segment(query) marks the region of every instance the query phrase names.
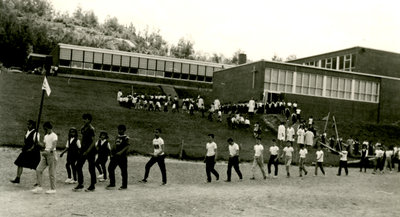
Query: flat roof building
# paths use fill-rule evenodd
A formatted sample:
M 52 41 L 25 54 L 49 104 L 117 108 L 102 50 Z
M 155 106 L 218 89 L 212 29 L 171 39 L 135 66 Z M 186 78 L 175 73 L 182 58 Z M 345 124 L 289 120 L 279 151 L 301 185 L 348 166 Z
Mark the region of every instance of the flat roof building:
M 65 44 L 60 43 L 52 52 L 54 66 L 58 66 L 58 74 L 70 74 L 99 77 L 113 79 L 120 79 L 124 80 L 176 85 L 183 86 L 208 88 L 212 87 L 213 76 L 214 72 L 231 66 L 223 64 L 182 59 L 128 52 L 88 47 Z
M 399 69 L 400 55 L 381 51 L 356 47 L 349 49 L 292 61 L 288 63 L 275 62 L 263 60 L 218 71 L 214 73 L 213 92 L 214 96 L 220 99 L 223 103 L 248 101 L 252 97 L 259 100 L 275 100 L 279 99 L 289 102 L 297 101 L 302 110 L 302 114 L 307 116 L 312 115 L 317 118 L 322 118 L 330 112 L 344 121 L 393 122 L 400 120 L 400 97 L 398 93 L 400 89 L 400 82 Z M 383 61 L 378 64 L 378 60 Z

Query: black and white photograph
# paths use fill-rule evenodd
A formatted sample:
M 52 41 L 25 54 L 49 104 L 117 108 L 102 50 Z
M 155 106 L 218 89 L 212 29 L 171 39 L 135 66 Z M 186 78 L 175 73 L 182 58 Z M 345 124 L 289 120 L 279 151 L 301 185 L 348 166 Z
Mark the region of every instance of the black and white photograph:
M 282 1 L 262 0 L 146 0 L 0 0 L 0 217 L 32 217 L 53 216 L 57 217 L 182 216 L 328 216 L 391 217 L 400 216 L 400 117 L 400 2 L 393 0 Z

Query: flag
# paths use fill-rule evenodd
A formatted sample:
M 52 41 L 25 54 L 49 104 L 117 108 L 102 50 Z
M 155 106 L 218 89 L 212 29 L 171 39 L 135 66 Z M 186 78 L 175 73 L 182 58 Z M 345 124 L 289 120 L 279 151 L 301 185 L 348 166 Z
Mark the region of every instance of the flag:
M 48 97 L 49 95 L 50 97 L 51 90 L 48 82 L 46 77 L 45 75 L 44 80 L 42 86 L 42 90 L 45 90 Z
M 329 118 L 329 112 L 328 115 L 322 118 L 323 121 L 327 121 Z

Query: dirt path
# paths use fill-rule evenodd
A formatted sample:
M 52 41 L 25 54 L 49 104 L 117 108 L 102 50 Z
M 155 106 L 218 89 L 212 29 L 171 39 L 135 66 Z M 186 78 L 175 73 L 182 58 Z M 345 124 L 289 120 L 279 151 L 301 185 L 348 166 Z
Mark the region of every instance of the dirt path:
M 292 167 L 292 178 L 284 178 L 283 167 L 279 168 L 281 173 L 277 179 L 262 180 L 259 173 L 255 181 L 249 180 L 251 164 L 240 165 L 245 178 L 240 182 L 234 172 L 232 183 L 226 183 L 221 180 L 210 184 L 205 183 L 204 163 L 184 162 L 173 160 L 167 160 L 168 184 L 164 186 L 159 186 L 161 178 L 158 166 L 152 167 L 148 184 L 141 184 L 137 182 L 142 176 L 147 158 L 141 157 L 129 157 L 129 185 L 127 191 L 109 190 L 104 189 L 107 183 L 97 183 L 95 192 L 72 192 L 73 186 L 62 183 L 66 175 L 63 158 L 59 162 L 57 176 L 57 191 L 56 195 L 32 194 L 30 190 L 34 180 L 34 171 L 24 170 L 21 184 L 17 185 L 9 183 L 9 179 L 14 177 L 16 168 L 12 163 L 19 151 L 0 148 L 0 157 L 1 161 L 0 170 L 1 175 L 0 194 L 0 216 L 134 216 L 285 216 L 400 216 L 400 210 L 397 206 L 400 202 L 400 174 L 396 173 L 380 175 L 375 175 L 360 173 L 355 169 L 350 169 L 349 177 L 339 177 L 335 176 L 337 168 L 327 168 L 327 177 L 309 175 L 303 178 L 295 177 L 298 167 Z M 226 164 L 220 163 L 217 167 L 223 180 L 226 176 Z M 49 188 L 47 173 L 44 177 L 45 189 Z M 118 170 L 117 175 L 117 185 L 120 184 L 120 175 Z M 313 167 L 308 167 L 309 172 L 313 171 Z M 85 177 L 89 176 L 85 170 Z

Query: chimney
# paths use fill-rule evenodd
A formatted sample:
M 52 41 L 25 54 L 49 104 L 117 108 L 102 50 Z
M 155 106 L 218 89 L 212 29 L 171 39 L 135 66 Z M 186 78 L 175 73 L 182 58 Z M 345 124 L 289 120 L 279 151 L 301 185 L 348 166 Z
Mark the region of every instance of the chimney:
M 240 53 L 238 59 L 239 59 L 238 62 L 239 65 L 244 64 L 247 62 L 247 58 L 246 54 L 242 53 Z

